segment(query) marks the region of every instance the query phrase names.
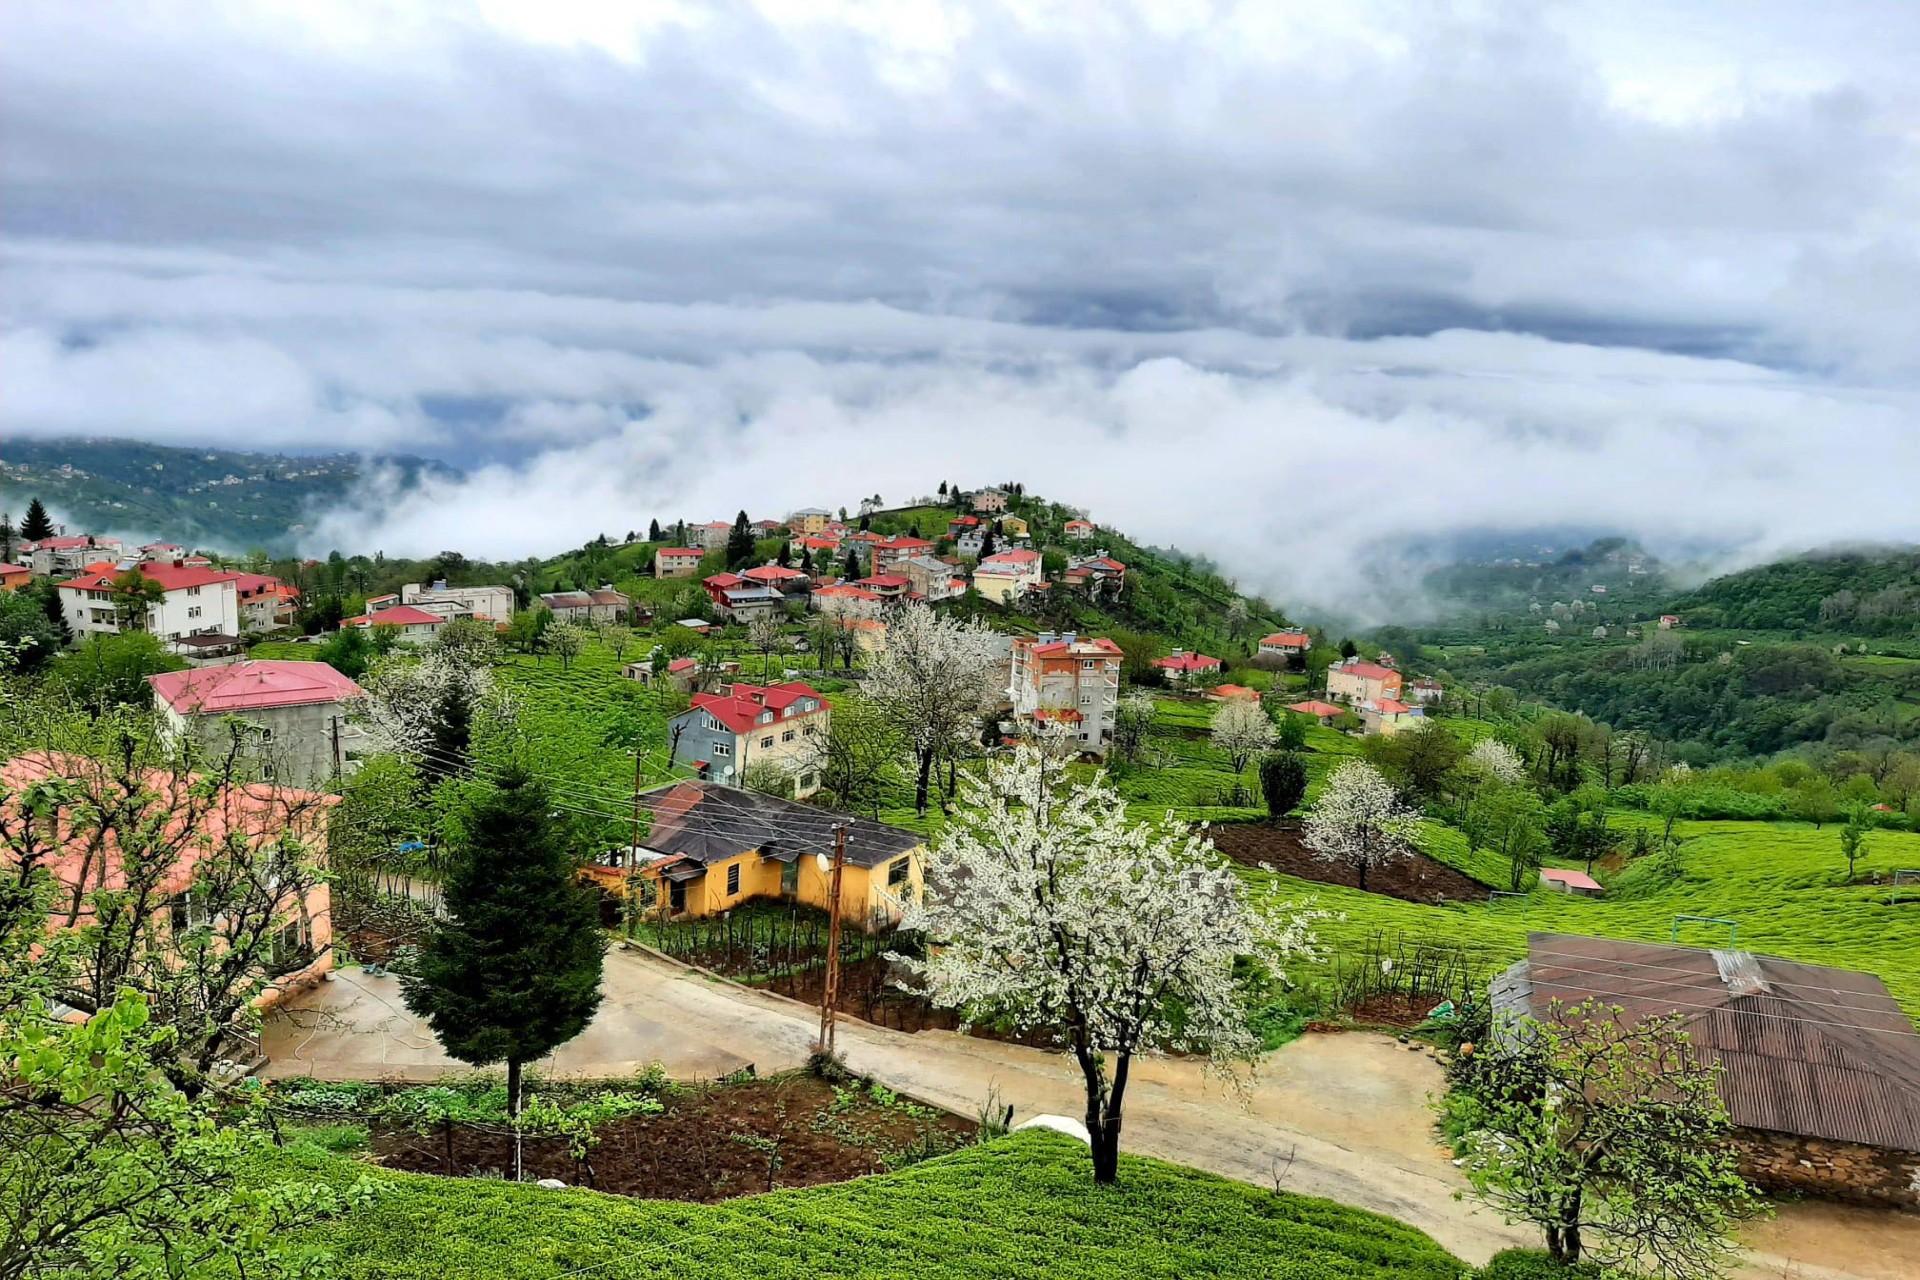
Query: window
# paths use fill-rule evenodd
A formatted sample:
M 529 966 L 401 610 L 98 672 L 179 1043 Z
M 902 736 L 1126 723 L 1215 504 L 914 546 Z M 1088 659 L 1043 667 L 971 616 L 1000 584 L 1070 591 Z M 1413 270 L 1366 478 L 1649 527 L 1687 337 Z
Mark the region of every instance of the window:
M 889 865 L 887 882 L 890 889 L 907 883 L 909 879 L 911 857 L 902 857 Z
M 1089 659 L 1082 660 L 1082 670 L 1093 670 L 1096 664 L 1095 660 Z
M 717 757 L 730 757 L 732 754 L 732 746 L 730 743 L 720 742 L 713 745 L 713 754 Z
M 726 891 L 729 896 L 736 895 L 740 892 L 741 868 L 739 863 L 734 863 L 728 867 L 727 874 Z
M 781 739 L 782 743 L 795 741 L 796 736 L 796 732 L 791 729 L 782 732 Z M 770 739 L 769 742 L 763 745 L 770 745 Z
M 686 911 L 686 885 L 682 882 L 671 882 L 669 894 L 669 909 L 671 914 L 680 914 Z
M 187 595 L 196 597 L 201 594 L 201 588 L 198 586 L 191 586 L 186 589 Z
M 1091 705 L 1092 701 L 1092 694 L 1081 694 L 1079 701 L 1082 706 Z
M 760 745 L 762 749 L 771 749 L 774 745 L 774 740 L 773 736 L 769 735 L 760 739 Z
M 797 791 L 809 791 L 815 789 L 818 784 L 817 774 L 810 772 L 800 774 L 797 780 Z
M 200 606 L 190 606 L 187 612 L 188 619 L 196 619 L 201 616 L 202 610 Z

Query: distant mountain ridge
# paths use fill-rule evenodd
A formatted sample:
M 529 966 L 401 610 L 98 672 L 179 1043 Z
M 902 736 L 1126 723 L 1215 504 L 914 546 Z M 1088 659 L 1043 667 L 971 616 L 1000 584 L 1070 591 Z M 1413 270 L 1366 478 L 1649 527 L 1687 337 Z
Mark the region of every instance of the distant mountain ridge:
M 424 475 L 455 477 L 460 473 L 442 463 L 406 455 L 367 457 L 351 454 L 298 455 L 156 445 L 124 439 L 91 437 L 43 440 L 0 438 L 0 510 L 10 511 L 16 523 L 32 498 L 39 497 L 70 531 L 144 539 L 155 538 L 237 553 L 260 547 L 273 555 L 290 554 L 311 521 L 342 501 L 375 469 L 398 472 L 402 491 L 416 486 Z

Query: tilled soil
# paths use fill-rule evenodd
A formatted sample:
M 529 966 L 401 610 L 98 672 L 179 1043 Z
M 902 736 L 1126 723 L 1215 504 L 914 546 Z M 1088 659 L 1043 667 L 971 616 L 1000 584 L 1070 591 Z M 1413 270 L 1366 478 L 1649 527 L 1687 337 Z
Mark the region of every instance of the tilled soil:
M 1234 823 L 1212 825 L 1208 831 L 1216 848 L 1236 862 L 1315 881 L 1359 888 L 1357 872 L 1346 864 L 1324 861 L 1303 845 L 1298 826 L 1276 826 L 1258 823 Z M 1369 871 L 1366 890 L 1413 902 L 1431 903 L 1452 899 L 1485 899 L 1489 889 L 1455 869 L 1418 852 Z
M 664 1114 L 629 1117 L 601 1127 L 601 1143 L 584 1162 L 576 1161 L 560 1139 L 526 1139 L 521 1155 L 524 1181 L 549 1178 L 617 1194 L 705 1203 L 781 1188 L 821 1185 L 879 1172 L 923 1154 L 939 1154 L 972 1142 L 976 1125 L 945 1112 L 877 1101 L 858 1085 L 836 1088 L 816 1078 L 800 1076 L 675 1091 L 666 1097 Z M 513 1176 L 513 1136 L 503 1129 L 456 1126 L 451 1136 L 382 1126 L 374 1133 L 373 1150 L 387 1166 L 419 1173 Z

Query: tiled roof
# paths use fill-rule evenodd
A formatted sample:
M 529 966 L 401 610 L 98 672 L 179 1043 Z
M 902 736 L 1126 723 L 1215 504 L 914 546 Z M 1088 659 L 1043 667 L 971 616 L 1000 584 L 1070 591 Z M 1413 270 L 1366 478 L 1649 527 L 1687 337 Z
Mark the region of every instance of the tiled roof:
M 808 684 L 798 681 L 768 686 L 735 684 L 724 692 L 695 694 L 691 708 L 711 715 L 736 733 L 745 733 L 752 729 L 762 712 L 773 711 L 776 717 L 802 699 L 814 699 L 823 710 L 831 704 Z
M 1152 666 L 1165 670 L 1183 672 L 1194 672 L 1217 669 L 1222 665 L 1220 659 L 1197 653 L 1183 653 L 1153 660 Z
M 403 605 L 344 620 L 341 626 L 398 625 L 441 625 L 447 620 L 438 615 L 410 606 Z
M 135 567 L 139 573 L 170 591 L 236 581 L 242 575 L 189 565 L 178 565 L 168 562 L 144 562 Z M 110 590 L 118 571 L 111 565 L 94 565 L 80 576 L 58 585 L 75 589 Z
M 1310 636 L 1303 632 L 1276 632 L 1263 638 L 1259 644 L 1274 647 L 1283 647 L 1306 648 L 1310 646 Z
M 1350 661 L 1335 665 L 1329 670 L 1339 673 L 1349 674 L 1368 680 L 1380 680 L 1399 675 L 1395 669 L 1374 663 L 1362 661 Z
M 1020 567 L 1038 562 L 1041 558 L 1039 553 L 1029 549 L 1015 549 L 988 556 L 979 563 L 980 570 L 990 572 L 1000 568 L 1016 569 Z
M 1308 700 L 1289 705 L 1286 710 L 1321 717 L 1329 717 L 1344 714 L 1345 708 L 1335 704 L 1317 700 Z
M 323 661 L 249 660 L 234 664 L 152 675 L 147 678 L 159 698 L 181 714 L 219 714 L 236 711 L 341 701 L 361 694 L 361 687 Z

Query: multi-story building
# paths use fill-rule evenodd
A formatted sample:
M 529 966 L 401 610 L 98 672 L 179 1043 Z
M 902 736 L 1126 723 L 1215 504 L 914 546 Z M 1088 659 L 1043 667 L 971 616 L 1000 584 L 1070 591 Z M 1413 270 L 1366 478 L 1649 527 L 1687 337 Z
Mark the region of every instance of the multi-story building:
M 257 634 L 292 625 L 299 594 L 298 590 L 271 576 L 247 573 L 236 574 L 235 586 L 239 606 L 242 632 Z
M 1376 702 L 1399 699 L 1403 685 L 1402 673 L 1388 665 L 1365 661 L 1355 656 L 1329 667 L 1327 674 L 1327 694 L 1331 700 L 1349 703 Z
M 57 577 L 80 573 L 92 565 L 107 560 L 118 560 L 122 554 L 122 542 L 118 538 L 83 536 L 59 536 L 21 544 L 16 553 L 17 562 L 27 566 L 35 577 Z
M 399 602 L 447 619 L 466 618 L 497 624 L 509 623 L 515 610 L 516 601 L 512 588 L 505 586 L 472 586 L 450 587 L 442 580 L 425 587 L 416 583 L 402 585 Z
M 873 543 L 871 572 L 876 574 L 898 572 L 896 566 L 907 559 L 931 555 L 935 549 L 935 544 L 925 539 L 907 535 L 903 535 Z
M 1297 631 L 1285 631 L 1271 634 L 1261 639 L 1258 645 L 1258 657 L 1273 659 L 1289 659 L 1306 654 L 1311 646 L 1311 638 L 1308 633 Z
M 995 488 L 985 488 L 968 496 L 974 512 L 996 513 L 1005 511 L 1008 506 L 1008 496 L 1005 491 Z
M 823 533 L 833 518 L 832 513 L 822 509 L 808 508 L 793 512 L 788 519 L 788 527 L 796 534 L 811 535 Z
M 581 625 L 606 622 L 617 623 L 629 621 L 631 611 L 631 599 L 607 584 L 595 590 L 542 593 L 538 599 L 553 613 L 555 621 Z
M 765 765 L 779 770 L 790 779 L 794 796 L 801 799 L 819 790 L 820 780 L 816 760 L 817 740 L 831 729 L 831 703 L 802 681 L 765 686 L 737 683 L 693 696 L 691 708 L 669 721 L 669 739 L 674 762 L 689 766 L 713 781 L 738 783 L 750 769 Z
M 91 635 L 114 634 L 124 629 L 145 630 L 167 645 L 189 636 L 237 636 L 242 628 L 236 584 L 241 575 L 173 562 L 124 561 L 91 565 L 80 576 L 58 585 L 63 613 L 76 644 Z M 114 598 L 114 580 L 125 572 L 135 572 L 161 586 L 162 598 L 149 606 L 143 618 L 125 618 Z
M 658 579 L 691 577 L 697 573 L 705 552 L 699 548 L 673 547 L 658 549 L 655 554 L 654 575 Z
M 918 556 L 898 561 L 890 568 L 893 574 L 906 577 L 909 582 L 908 592 L 929 602 L 949 599 L 964 594 L 966 581 L 953 566 L 931 556 Z
M 348 719 L 348 704 L 363 693 L 357 684 L 325 663 L 316 661 L 244 660 L 232 664 L 148 676 L 168 736 L 176 742 L 190 735 L 217 760 L 237 744 L 241 753 L 258 761 L 263 781 L 313 788 L 355 771 L 365 733 Z
M 991 555 L 980 561 L 972 576 L 973 585 L 983 598 L 1005 604 L 1032 589 L 1043 581 L 1041 554 L 1029 549 L 1017 549 Z
M 1096 535 L 1096 526 L 1089 521 L 1076 519 L 1066 522 L 1063 528 L 1064 535 L 1068 540 L 1079 541 L 1089 541 Z
M 392 633 L 399 644 L 414 646 L 431 642 L 449 619 L 409 605 L 397 605 L 343 620 L 341 624 L 342 629 L 351 628 L 370 629 L 374 627 L 393 628 Z
M 689 541 L 696 542 L 706 551 L 724 550 L 731 535 L 733 525 L 725 520 L 690 526 L 687 531 Z
M 1082 638 L 1071 632 L 1058 636 L 1045 632 L 1035 637 L 1017 637 L 1012 641 L 1009 696 L 1015 715 L 1064 727 L 1082 751 L 1104 756 L 1111 742 L 1114 716 L 1117 707 L 1123 651 L 1108 638 Z

